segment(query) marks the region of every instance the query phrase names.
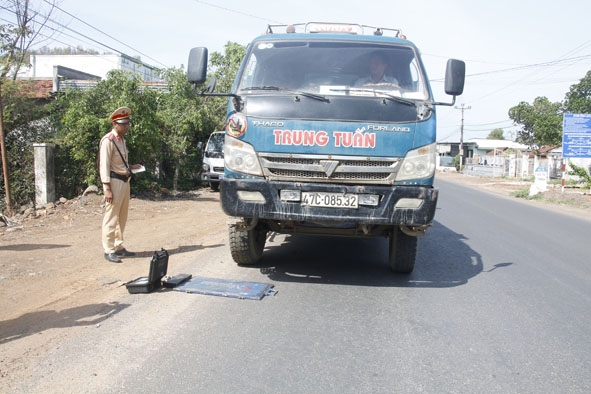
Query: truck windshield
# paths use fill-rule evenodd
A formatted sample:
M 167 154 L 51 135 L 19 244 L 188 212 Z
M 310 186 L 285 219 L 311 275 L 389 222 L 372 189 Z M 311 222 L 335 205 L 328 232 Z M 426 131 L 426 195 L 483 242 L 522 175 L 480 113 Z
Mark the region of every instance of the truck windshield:
M 296 92 L 313 94 L 317 97 L 346 96 L 365 97 L 397 97 L 409 100 L 428 100 L 429 94 L 422 69 L 412 46 L 363 42 L 309 41 L 271 41 L 257 42 L 250 52 L 238 88 L 238 95 Z

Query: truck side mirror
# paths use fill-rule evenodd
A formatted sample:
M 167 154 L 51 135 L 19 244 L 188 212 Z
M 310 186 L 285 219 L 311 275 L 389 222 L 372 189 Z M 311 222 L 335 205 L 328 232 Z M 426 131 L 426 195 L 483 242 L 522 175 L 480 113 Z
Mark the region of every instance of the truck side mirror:
M 207 48 L 203 47 L 197 47 L 191 49 L 189 54 L 188 65 L 187 73 L 189 82 L 196 84 L 200 84 L 204 83 L 206 79 L 208 58 L 208 52 Z
M 446 94 L 456 96 L 462 95 L 465 81 L 465 62 L 455 59 L 449 59 L 447 63 L 445 79 L 445 90 Z

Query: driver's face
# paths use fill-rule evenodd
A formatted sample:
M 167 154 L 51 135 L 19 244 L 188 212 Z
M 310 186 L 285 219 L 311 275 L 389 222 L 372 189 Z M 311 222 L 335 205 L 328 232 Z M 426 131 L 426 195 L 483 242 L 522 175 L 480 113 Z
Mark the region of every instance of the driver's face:
M 372 76 L 376 77 L 380 77 L 385 74 L 386 65 L 381 58 L 377 56 L 373 56 L 370 61 L 370 72 Z

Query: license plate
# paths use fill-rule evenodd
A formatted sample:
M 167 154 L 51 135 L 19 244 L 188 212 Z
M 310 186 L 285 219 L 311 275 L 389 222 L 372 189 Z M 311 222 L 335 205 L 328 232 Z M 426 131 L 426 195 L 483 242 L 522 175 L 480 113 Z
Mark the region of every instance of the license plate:
M 358 195 L 354 194 L 325 193 L 322 192 L 302 192 L 302 196 L 301 205 L 309 206 L 322 207 L 351 208 L 358 208 Z

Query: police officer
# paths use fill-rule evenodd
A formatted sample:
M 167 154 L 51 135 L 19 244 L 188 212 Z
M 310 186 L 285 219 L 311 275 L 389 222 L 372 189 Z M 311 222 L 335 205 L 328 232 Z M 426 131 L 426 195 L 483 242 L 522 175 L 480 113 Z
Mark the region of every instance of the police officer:
M 112 130 L 101 138 L 99 149 L 99 163 L 100 177 L 102 182 L 106 205 L 102 226 L 102 242 L 104 250 L 104 257 L 108 262 L 121 263 L 120 257 L 126 257 L 135 255 L 135 253 L 126 250 L 123 246 L 124 237 L 123 236 L 127 220 L 130 196 L 130 182 L 132 169 L 140 168 L 140 165 L 128 165 L 128 152 L 124 137 L 129 130 L 131 118 L 131 110 L 127 107 L 120 107 L 111 114 Z

